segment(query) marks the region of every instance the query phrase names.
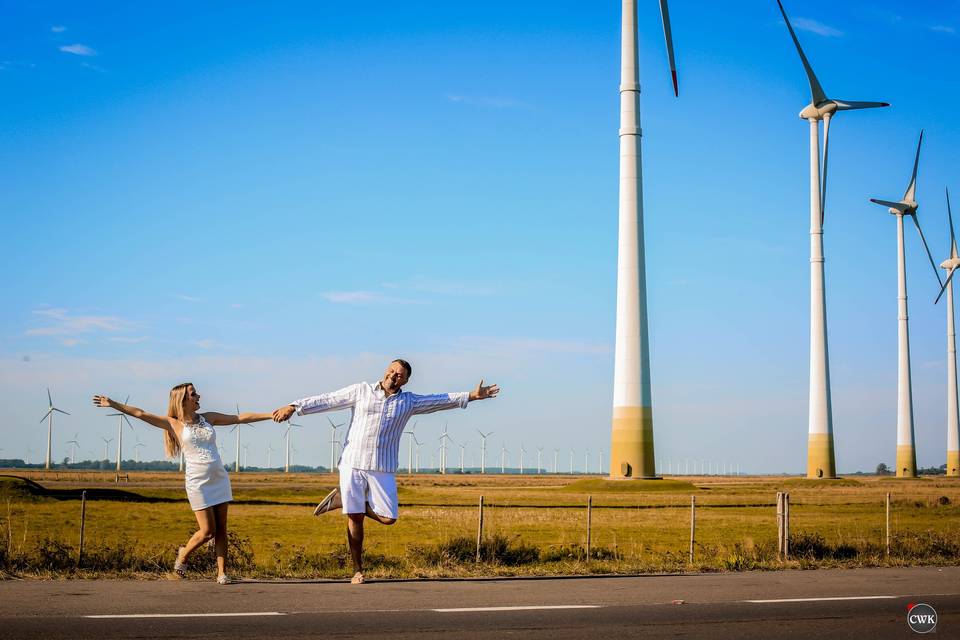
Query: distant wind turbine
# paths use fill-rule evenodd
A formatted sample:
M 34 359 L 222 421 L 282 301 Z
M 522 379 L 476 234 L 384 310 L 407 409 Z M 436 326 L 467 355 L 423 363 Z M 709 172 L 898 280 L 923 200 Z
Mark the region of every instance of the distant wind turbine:
M 331 472 L 335 471 L 337 467 L 338 453 L 338 445 L 342 445 L 341 441 L 336 436 L 337 429 L 345 425 L 341 424 L 335 424 L 329 417 L 327 418 L 331 428 L 331 433 L 329 445 L 330 445 L 330 464 L 329 468 Z
M 256 425 L 250 424 L 246 424 L 238 423 L 231 428 L 231 432 L 236 432 L 236 446 L 235 459 L 234 472 L 241 472 L 241 428 L 245 426 L 253 427 Z M 240 414 L 239 405 L 237 403 L 236 410 L 238 417 Z
M 109 443 L 114 440 L 111 438 L 100 437 L 104 442 L 105 447 L 104 452 L 104 460 L 109 462 L 109 453 L 108 451 Z
M 913 414 L 906 279 L 903 221 L 904 216 L 908 216 L 913 220 L 925 249 L 938 284 L 942 284 L 937 269 L 922 232 L 917 216 L 918 204 L 916 200 L 916 180 L 923 135 L 921 130 L 916 152 L 912 175 L 903 198 L 898 202 L 870 198 L 871 202 L 887 207 L 889 212 L 896 216 L 897 224 L 898 259 L 898 380 L 896 477 L 916 477 L 916 459 Z
M 946 476 L 951 477 L 960 476 L 960 411 L 958 411 L 958 391 L 956 343 L 952 278 L 960 262 L 952 217 L 948 190 L 945 190 L 951 241 L 950 257 L 941 263 L 941 267 L 949 271 L 937 301 L 938 302 L 945 288 L 947 295 L 947 376 L 948 380 L 947 397 L 947 463 Z
M 140 463 L 140 450 L 145 446 L 142 442 L 138 441 L 134 444 L 135 452 L 135 462 Z
M 501 474 L 505 474 L 505 468 L 506 462 L 507 450 L 504 443 L 502 443 L 501 454 Z
M 477 429 L 482 441 L 481 446 L 481 474 L 485 473 L 485 465 L 486 443 L 486 438 L 495 433 L 492 431 L 485 434 L 481 431 Z
M 444 431 L 439 438 L 441 445 L 439 449 L 440 457 L 440 474 L 446 474 L 446 446 L 448 440 L 452 441 L 448 434 L 447 425 L 445 422 Z
M 72 445 L 71 450 L 71 462 L 76 465 L 76 450 L 79 445 L 77 438 L 79 434 L 78 432 L 74 434 L 74 439 L 67 441 L 67 445 L 68 444 Z
M 811 89 L 811 103 L 800 112 L 799 117 L 808 121 L 810 126 L 810 271 L 811 279 L 810 334 L 810 372 L 807 478 L 836 478 L 834 449 L 826 316 L 823 229 L 827 178 L 828 138 L 830 121 L 835 114 L 841 111 L 890 106 L 884 102 L 859 102 L 835 100 L 827 97 L 805 55 L 780 0 L 777 2 L 803 66 Z M 823 163 L 821 176 L 819 131 L 820 120 L 824 122 Z
M 541 473 L 542 466 L 541 462 L 542 458 L 543 447 L 537 447 L 537 474 L 540 475 Z
M 268 469 L 272 469 L 272 452 L 276 450 L 272 446 L 272 444 L 268 443 L 266 461 L 267 459 L 266 468 Z
M 290 462 L 291 458 L 291 448 L 292 430 L 295 428 L 299 428 L 302 426 L 288 421 L 288 427 L 283 434 L 286 441 L 285 446 L 285 464 L 284 473 L 289 473 Z
M 555 447 L 554 452 L 554 458 L 553 473 L 556 474 L 558 473 L 558 461 L 559 449 Z
M 54 407 L 51 394 L 49 388 L 47 388 L 48 400 L 48 410 L 40 422 L 47 419 L 48 423 L 47 444 L 45 462 L 45 469 L 49 470 L 51 467 L 51 454 L 53 413 L 58 412 L 66 415 L 70 415 L 69 413 L 58 408 Z
M 519 467 L 520 475 L 524 475 L 524 455 L 526 451 L 522 443 L 521 444 L 520 448 Z
M 116 468 L 116 472 L 119 473 L 122 467 L 122 437 L 123 433 L 122 428 L 125 422 L 131 431 L 134 431 L 132 424 L 124 413 L 120 412 L 107 414 L 108 417 L 114 416 L 118 417 L 117 455 Z M 129 397 L 128 395 L 123 404 L 128 405 Z
M 410 475 L 413 471 L 413 445 L 415 440 L 414 435 L 414 431 L 417 423 L 414 422 L 409 431 L 403 432 L 410 436 L 408 439 L 408 460 L 407 471 Z

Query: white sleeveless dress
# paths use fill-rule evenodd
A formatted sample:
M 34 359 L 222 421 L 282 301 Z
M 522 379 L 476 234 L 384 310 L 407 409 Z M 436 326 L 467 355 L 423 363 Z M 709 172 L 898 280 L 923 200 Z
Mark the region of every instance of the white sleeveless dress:
M 198 421 L 193 424 L 184 424 L 181 434 L 181 444 L 185 461 L 185 481 L 187 496 L 192 509 L 196 511 L 233 500 L 228 474 L 222 463 L 216 443 L 216 434 L 214 429 L 202 415 L 198 415 Z

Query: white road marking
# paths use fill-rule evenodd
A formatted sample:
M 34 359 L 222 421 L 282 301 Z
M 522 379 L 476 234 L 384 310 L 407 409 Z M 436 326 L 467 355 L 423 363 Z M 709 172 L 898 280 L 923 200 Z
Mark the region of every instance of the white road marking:
M 172 613 L 164 614 L 160 613 L 154 614 L 116 614 L 94 615 L 86 615 L 81 617 L 95 619 L 120 619 L 143 618 L 177 618 L 200 617 L 240 617 L 263 616 L 282 616 L 287 614 L 280 612 L 235 612 L 233 613 Z
M 503 611 L 540 610 L 567 609 L 584 609 L 601 608 L 603 605 L 545 605 L 541 606 L 535 605 L 529 606 L 513 606 L 491 607 L 455 608 L 432 609 L 432 611 L 439 612 L 480 612 Z
M 862 600 L 891 599 L 901 598 L 907 596 L 885 595 L 875 595 L 871 596 L 859 596 L 837 597 L 790 598 L 782 599 L 748 600 L 742 601 L 749 603 L 778 603 L 801 602 L 839 601 Z

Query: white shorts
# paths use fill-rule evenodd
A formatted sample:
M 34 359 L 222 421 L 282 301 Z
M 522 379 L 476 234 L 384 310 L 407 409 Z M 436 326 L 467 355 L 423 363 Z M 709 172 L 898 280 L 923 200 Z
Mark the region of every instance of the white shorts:
M 355 514 L 366 513 L 366 504 L 369 503 L 372 511 L 380 516 L 393 519 L 398 519 L 398 499 L 395 474 L 384 472 L 355 469 L 348 467 L 340 467 L 340 487 L 343 514 Z

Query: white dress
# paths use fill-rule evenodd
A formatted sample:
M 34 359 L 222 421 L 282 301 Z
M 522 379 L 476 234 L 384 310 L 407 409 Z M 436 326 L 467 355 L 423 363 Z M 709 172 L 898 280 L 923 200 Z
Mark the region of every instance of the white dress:
M 185 461 L 185 481 L 187 496 L 192 509 L 196 511 L 233 500 L 228 474 L 222 463 L 217 447 L 215 429 L 199 414 L 196 424 L 184 424 L 181 434 L 181 444 Z

